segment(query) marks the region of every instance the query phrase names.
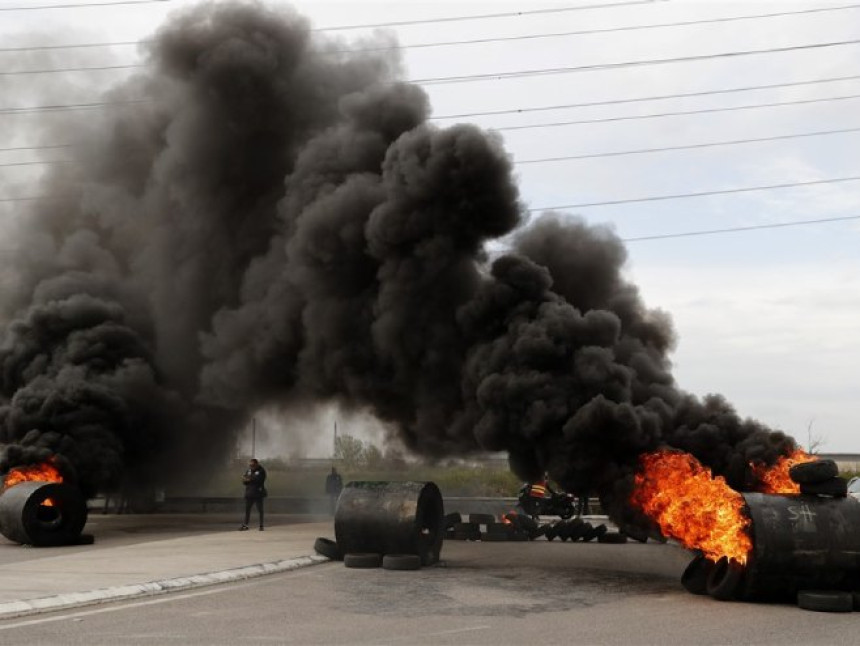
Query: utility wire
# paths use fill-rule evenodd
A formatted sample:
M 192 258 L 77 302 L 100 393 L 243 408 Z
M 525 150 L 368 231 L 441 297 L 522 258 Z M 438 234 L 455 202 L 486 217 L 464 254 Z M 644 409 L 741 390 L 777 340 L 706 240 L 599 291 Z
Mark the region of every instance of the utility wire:
M 629 0 L 622 2 L 610 3 L 539 9 L 500 13 L 448 17 L 385 22 L 380 23 L 334 26 L 311 29 L 311 31 L 339 31 L 415 25 L 490 19 L 518 17 L 527 15 L 546 14 L 551 14 L 594 9 L 611 9 L 625 6 L 650 4 L 666 0 Z
M 712 235 L 725 233 L 744 232 L 756 230 L 781 228 L 788 227 L 816 224 L 856 220 L 860 219 L 860 215 L 855 215 L 851 216 L 847 216 L 809 220 L 786 222 L 749 226 L 697 231 L 669 234 L 662 234 L 621 239 L 624 242 L 634 242 L 674 238 Z
M 723 141 L 664 147 L 595 153 L 577 155 L 552 157 L 513 161 L 517 165 L 576 160 L 642 154 L 668 151 L 696 149 L 709 147 L 724 146 L 783 140 L 806 137 L 822 136 L 860 131 L 860 127 L 848 128 L 773 136 L 768 137 Z
M 850 76 L 832 77 L 784 83 L 760 85 L 705 91 L 644 97 L 534 107 L 464 113 L 431 117 L 430 120 L 442 120 L 471 117 L 522 113 L 625 104 L 650 101 L 724 94 L 766 89 L 770 89 L 855 80 L 860 79 L 860 74 Z M 86 110 L 131 105 L 152 102 L 148 99 L 94 102 L 89 103 L 31 106 L 0 108 L 0 114 L 24 114 L 55 111 L 69 111 Z
M 461 46 L 566 37 L 654 29 L 680 27 L 740 21 L 792 16 L 816 13 L 859 9 L 860 5 L 852 5 L 833 7 L 822 7 L 809 9 L 740 16 L 736 16 L 643 25 L 624 26 L 560 32 L 548 32 L 501 37 L 492 37 L 464 40 L 441 41 L 422 43 L 350 48 L 337 50 L 340 53 L 352 53 L 442 47 Z
M 97 109 L 105 107 L 112 107 L 125 106 L 152 102 L 148 99 L 137 99 L 139 100 L 111 101 L 71 104 L 64 104 L 0 108 L 0 115 L 5 114 L 22 114 L 57 111 L 71 111 Z
M 653 148 L 603 152 L 522 160 L 514 160 L 514 164 L 519 165 L 577 160 L 671 151 L 735 145 L 773 141 L 856 132 L 860 131 L 860 127 L 801 133 L 795 133 L 768 137 L 700 143 L 694 144 Z M 54 160 L 0 163 L 0 167 L 43 165 L 49 165 L 74 162 L 74 158 L 73 159 Z
M 42 150 L 55 149 L 62 149 L 71 147 L 71 144 L 57 144 L 55 145 L 19 146 L 0 148 L 0 153 L 20 151 Z
M 733 194 L 799 187 L 854 181 L 860 181 L 860 176 L 847 177 L 778 184 L 722 189 L 688 193 L 649 196 L 607 201 L 557 205 L 531 208 L 527 209 L 530 213 L 550 210 L 567 210 L 583 208 L 597 207 L 636 203 L 693 198 L 726 194 Z
M 507 79 L 573 73 L 587 71 L 592 71 L 696 61 L 739 57 L 817 49 L 860 44 L 860 39 L 849 40 L 753 50 L 722 52 L 714 54 L 698 55 L 660 59 L 651 59 L 555 68 L 543 68 L 506 72 L 498 72 L 468 75 L 411 79 L 412 83 L 429 85 L 438 84 L 459 83 L 490 80 L 503 80 Z
M 860 98 L 860 94 L 849 95 L 792 101 L 776 102 L 694 110 L 611 117 L 569 121 L 495 127 L 490 128 L 499 131 L 509 131 L 577 125 L 603 123 L 633 120 L 650 119 L 678 116 L 684 116 L 755 109 L 779 107 L 845 100 Z
M 758 90 L 808 85 L 814 84 L 847 81 L 860 79 L 860 75 L 832 77 L 784 83 L 747 86 L 743 87 L 685 93 L 600 101 L 511 109 L 473 112 L 438 116 L 433 116 L 429 120 L 442 120 L 481 116 L 487 116 L 567 109 L 632 103 L 679 98 L 686 98 L 718 94 L 724 94 Z
M 564 37 L 617 32 L 688 26 L 780 17 L 858 9 L 859 4 L 833 7 L 821 7 L 809 9 L 740 16 L 736 16 L 645 25 L 639 25 L 559 32 L 546 32 L 503 37 L 494 37 L 466 40 L 443 41 L 409 44 L 400 44 L 387 46 L 359 47 L 336 50 L 340 53 L 352 53 L 469 45 Z M 42 45 L 19 47 L 0 47 L 0 53 L 108 47 L 130 46 L 152 42 L 151 38 L 132 41 L 119 41 L 95 43 L 81 43 L 62 45 Z M 326 31 L 325 27 L 316 31 Z
M 56 9 L 81 8 L 120 5 L 136 5 L 169 2 L 173 0 L 114 0 L 110 1 L 97 3 L 81 3 L 54 5 L 38 5 L 10 7 L 0 7 L 0 11 L 24 11 L 33 10 Z
M 661 59 L 650 59 L 557 68 L 544 68 L 506 72 L 500 72 L 444 77 L 432 77 L 420 79 L 408 79 L 407 82 L 427 85 L 471 82 L 491 80 L 503 80 L 529 77 L 615 69 L 729 58 L 798 51 L 853 45 L 860 43 L 860 39 L 810 44 L 756 50 L 747 50 Z M 142 68 L 141 64 L 25 70 L 0 72 L 0 76 L 9 76 L 97 71 Z

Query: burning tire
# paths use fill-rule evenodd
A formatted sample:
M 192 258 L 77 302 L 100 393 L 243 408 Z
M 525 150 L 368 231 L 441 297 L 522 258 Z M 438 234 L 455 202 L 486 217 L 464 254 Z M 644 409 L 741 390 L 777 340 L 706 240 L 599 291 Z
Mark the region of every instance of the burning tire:
M 789 470 L 789 475 L 792 480 L 799 484 L 810 484 L 819 483 L 838 476 L 838 467 L 834 460 L 825 459 L 793 465 Z
M 388 570 L 395 570 L 399 571 L 416 570 L 420 569 L 421 565 L 421 560 L 419 556 L 414 554 L 387 554 L 382 557 L 382 568 Z
M 801 494 L 816 495 L 820 495 L 839 498 L 843 498 L 847 496 L 847 481 L 839 477 L 834 477 L 827 480 L 813 483 L 805 483 L 800 485 Z
M 0 533 L 11 541 L 36 546 L 56 546 L 77 544 L 87 520 L 87 508 L 85 499 L 77 488 L 69 484 L 28 481 L 13 486 L 5 490 L 0 497 Z
M 322 537 L 320 537 L 315 540 L 314 547 L 315 552 L 332 560 L 343 560 L 343 556 L 336 542 L 330 539 Z
M 352 553 L 348 554 L 345 554 L 343 558 L 344 565 L 349 568 L 363 569 L 376 568 L 382 564 L 382 556 L 377 553 Z
M 742 579 L 744 571 L 744 567 L 736 561 L 731 560 L 724 556 L 718 560 L 709 573 L 707 581 L 707 592 L 712 598 L 723 601 L 733 599 Z
M 798 607 L 808 610 L 823 612 L 851 612 L 853 609 L 853 596 L 851 592 L 828 591 L 814 591 L 807 590 L 798 592 L 797 599 L 797 603 Z
M 712 561 L 700 554 L 693 559 L 687 567 L 682 575 L 681 580 L 682 585 L 688 592 L 698 595 L 705 595 L 708 593 L 707 586 L 708 579 L 714 565 Z

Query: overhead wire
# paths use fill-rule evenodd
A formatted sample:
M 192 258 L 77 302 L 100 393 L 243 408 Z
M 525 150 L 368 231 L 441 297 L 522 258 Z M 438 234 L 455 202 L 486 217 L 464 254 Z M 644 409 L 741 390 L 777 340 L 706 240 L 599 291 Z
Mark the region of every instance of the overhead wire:
M 496 127 L 491 125 L 490 129 L 498 131 L 510 131 L 579 125 L 662 118 L 678 116 L 686 116 L 767 108 L 792 106 L 826 102 L 848 100 L 860 98 L 860 94 L 854 94 L 832 97 L 828 97 L 790 101 L 763 103 L 738 106 L 730 106 L 715 108 L 706 108 L 693 110 L 609 117 L 568 121 L 505 126 Z
M 583 208 L 588 208 L 657 201 L 662 201 L 695 198 L 720 195 L 773 190 L 856 181 L 860 181 L 860 176 L 844 177 L 754 186 L 683 193 L 645 196 L 641 197 L 592 202 L 586 202 L 528 208 L 527 212 L 535 212 L 556 210 L 560 211 Z
M 710 142 L 673 146 L 593 153 L 540 158 L 514 161 L 517 165 L 588 159 L 651 153 L 680 150 L 686 150 L 722 146 L 737 145 L 799 138 L 857 132 L 860 131 L 860 127 L 838 129 L 800 133 L 795 133 L 766 137 Z
M 651 59 L 594 64 L 575 66 L 513 71 L 412 79 L 408 82 L 427 85 L 457 83 L 493 80 L 503 80 L 536 76 L 556 75 L 582 72 L 679 63 L 686 62 L 751 56 L 855 45 L 860 44 L 860 39 L 847 40 L 751 50 L 745 50 L 658 59 Z
M 772 229 L 817 224 L 860 220 L 860 215 L 853 215 L 851 216 L 841 216 L 825 218 L 785 222 L 746 226 L 730 227 L 726 228 L 653 235 L 626 238 L 622 238 L 622 242 L 636 242 L 685 237 L 703 236 L 728 233 L 747 232 L 757 230 Z
M 480 116 L 488 116 L 568 109 L 632 103 L 681 98 L 686 98 L 760 90 L 809 85 L 823 83 L 840 82 L 860 79 L 860 75 L 847 75 L 849 76 L 829 77 L 791 82 L 756 85 L 722 89 L 631 98 L 563 104 L 499 110 L 482 111 L 436 116 L 431 116 L 429 120 L 444 120 Z
M 825 7 L 739 16 L 733 16 L 663 23 L 602 28 L 560 32 L 544 32 L 511 36 L 481 38 L 477 39 L 413 43 L 378 46 L 359 47 L 334 50 L 340 53 L 353 53 L 440 47 L 447 47 L 541 39 L 641 30 L 680 27 L 750 20 L 766 19 L 829 12 L 860 9 L 859 4 L 831 7 Z M 79 43 L 60 45 L 40 45 L 13 47 L 0 47 L 0 53 L 70 49 L 130 46 L 152 42 L 151 38 L 132 41 L 118 41 Z M 326 28 L 320 28 L 315 31 L 326 31 Z
M 0 11 L 6 12 L 11 11 L 26 11 L 35 10 L 58 9 L 84 8 L 121 5 L 137 5 L 172 2 L 174 0 L 110 0 L 105 2 L 87 3 L 74 3 L 54 5 L 39 5 L 17 6 L 5 7 L 0 5 Z

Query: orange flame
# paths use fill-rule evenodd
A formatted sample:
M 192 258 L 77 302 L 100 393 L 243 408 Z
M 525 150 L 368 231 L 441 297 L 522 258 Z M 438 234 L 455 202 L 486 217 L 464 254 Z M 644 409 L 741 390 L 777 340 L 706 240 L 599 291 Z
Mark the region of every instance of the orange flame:
M 773 466 L 767 466 L 762 463 L 754 463 L 750 465 L 755 476 L 759 481 L 758 491 L 768 494 L 800 494 L 800 485 L 791 480 L 789 473 L 790 468 L 794 465 L 818 460 L 818 458 L 809 454 L 799 448 L 789 455 L 781 457 Z
M 742 564 L 746 563 L 752 544 L 748 531 L 751 521 L 745 511 L 745 502 L 741 494 L 730 488 L 722 476 L 713 477 L 710 471 L 689 454 L 667 450 L 660 450 L 640 457 L 640 469 L 635 478 L 635 487 L 630 501 L 657 523 L 665 536 L 675 538 L 688 548 L 699 550 L 710 560 L 716 561 L 724 555 Z
M 4 488 L 8 488 L 27 481 L 58 482 L 63 482 L 63 477 L 50 458 L 48 461 L 35 465 L 16 467 L 10 470 L 6 476 L 4 482 Z

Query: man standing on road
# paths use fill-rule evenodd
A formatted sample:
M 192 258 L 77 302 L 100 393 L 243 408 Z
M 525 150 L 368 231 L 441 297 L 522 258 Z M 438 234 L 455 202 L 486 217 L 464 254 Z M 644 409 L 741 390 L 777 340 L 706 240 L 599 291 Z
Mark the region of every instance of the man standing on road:
M 245 531 L 249 529 L 250 515 L 252 506 L 256 505 L 259 517 L 259 528 L 262 532 L 264 528 L 264 518 L 263 499 L 267 496 L 267 492 L 265 488 L 266 472 L 257 459 L 253 458 L 249 461 L 248 469 L 243 473 L 242 480 L 245 486 L 245 508 L 244 523 L 240 526 L 239 531 Z

